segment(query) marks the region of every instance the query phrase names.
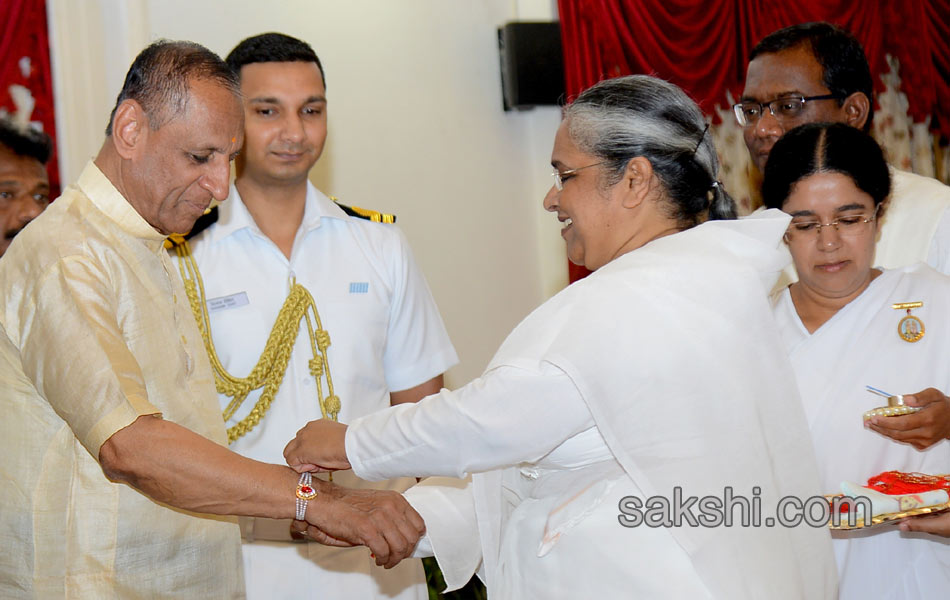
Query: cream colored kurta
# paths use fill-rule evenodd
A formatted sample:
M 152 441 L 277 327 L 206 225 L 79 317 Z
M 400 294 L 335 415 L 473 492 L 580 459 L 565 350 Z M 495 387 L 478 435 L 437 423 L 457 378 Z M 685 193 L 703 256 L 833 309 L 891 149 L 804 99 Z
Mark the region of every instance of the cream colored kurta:
M 410 407 L 397 407 L 357 419 L 346 432 L 346 452 L 357 475 L 375 478 L 404 474 L 456 475 L 460 466 L 475 472 L 467 490 L 427 483 L 407 493 L 427 521 L 427 539 L 449 578 L 456 583 L 481 562 L 480 573 L 496 598 L 583 597 L 569 591 L 587 581 L 597 597 L 742 598 L 833 598 L 836 586 L 830 538 L 824 528 L 767 526 L 780 497 L 794 496 L 803 501 L 820 493 L 817 468 L 794 379 L 765 295 L 789 257 L 780 241 L 790 218 L 775 210 L 737 222 L 713 222 L 655 241 L 614 261 L 558 294 L 527 317 L 508 337 L 481 378 L 469 384 L 454 403 L 445 391 Z M 626 496 L 674 498 L 676 487 L 686 496 L 724 497 L 726 487 L 747 497 L 760 493 L 763 520 L 760 526 L 682 526 L 622 528 L 618 503 Z M 563 441 L 574 429 L 562 429 L 545 449 L 527 445 L 517 458 L 511 451 L 519 440 L 510 431 L 545 429 L 572 399 L 588 409 L 597 430 Z M 553 381 L 570 381 L 561 393 L 545 384 L 508 397 L 510 409 L 482 411 L 482 393 L 519 370 Z M 533 397 L 532 407 L 556 395 L 549 407 L 522 410 L 523 397 Z M 470 428 L 481 436 L 458 435 Z
M 0 262 L 0 408 L 0 548 L 0 597 L 83 598 L 238 598 L 244 595 L 238 528 L 232 519 L 190 514 L 158 504 L 131 487 L 107 481 L 97 461 L 101 444 L 141 415 L 158 414 L 221 444 L 225 439 L 210 370 L 175 267 L 162 248 L 163 238 L 132 208 L 93 163 L 88 164 L 76 184 L 18 236 Z

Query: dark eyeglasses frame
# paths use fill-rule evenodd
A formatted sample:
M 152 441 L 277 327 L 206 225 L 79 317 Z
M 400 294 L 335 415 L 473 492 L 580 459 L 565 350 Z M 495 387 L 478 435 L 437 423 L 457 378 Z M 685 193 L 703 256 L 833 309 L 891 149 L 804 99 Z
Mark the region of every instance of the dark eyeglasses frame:
M 743 127 L 753 126 L 764 114 L 766 106 L 771 114 L 774 118 L 780 121 L 785 118 L 778 114 L 777 115 L 775 107 L 783 101 L 796 100 L 802 103 L 802 110 L 809 101 L 840 99 L 840 96 L 835 94 L 824 94 L 826 95 L 807 96 L 785 96 L 762 103 L 751 101 L 740 102 L 733 105 L 733 112 L 738 124 Z M 742 108 L 747 105 L 757 105 L 759 108 L 759 116 L 750 122 Z

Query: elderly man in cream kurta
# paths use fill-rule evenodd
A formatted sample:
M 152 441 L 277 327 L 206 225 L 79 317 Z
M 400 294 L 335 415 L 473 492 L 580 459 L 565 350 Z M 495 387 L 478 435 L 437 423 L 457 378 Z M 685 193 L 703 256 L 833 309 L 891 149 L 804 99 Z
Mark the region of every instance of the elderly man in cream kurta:
M 213 198 L 227 197 L 230 160 L 241 144 L 242 111 L 234 75 L 216 55 L 195 43 L 159 41 L 143 51 L 132 65 L 99 153 L 62 197 L 15 239 L 0 265 L 0 452 L 0 597 L 85 598 L 243 598 L 239 529 L 225 514 L 306 519 L 342 544 L 369 542 L 381 564 L 391 565 L 407 554 L 421 531 L 421 522 L 399 495 L 364 491 L 351 493 L 316 481 L 317 497 L 309 500 L 292 469 L 249 460 L 227 451 L 208 362 L 175 269 L 162 248 L 166 234 L 189 229 Z

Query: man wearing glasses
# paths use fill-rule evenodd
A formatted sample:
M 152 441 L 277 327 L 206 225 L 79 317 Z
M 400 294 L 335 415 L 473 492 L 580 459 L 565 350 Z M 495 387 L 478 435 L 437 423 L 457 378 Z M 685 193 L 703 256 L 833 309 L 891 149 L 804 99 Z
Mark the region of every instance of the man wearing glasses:
M 866 132 L 870 131 L 874 109 L 872 98 L 873 83 L 867 59 L 859 42 L 848 32 L 827 22 L 794 25 L 769 34 L 752 49 L 741 101 L 733 107 L 753 162 L 761 173 L 776 141 L 794 127 L 811 122 L 842 122 Z M 923 261 L 939 271 L 950 275 L 950 188 L 936 180 L 892 168 L 891 173 L 893 185 L 891 197 L 881 216 L 882 228 L 876 248 L 874 265 L 887 268 L 895 268 Z M 783 287 L 798 279 L 791 268 L 778 284 Z

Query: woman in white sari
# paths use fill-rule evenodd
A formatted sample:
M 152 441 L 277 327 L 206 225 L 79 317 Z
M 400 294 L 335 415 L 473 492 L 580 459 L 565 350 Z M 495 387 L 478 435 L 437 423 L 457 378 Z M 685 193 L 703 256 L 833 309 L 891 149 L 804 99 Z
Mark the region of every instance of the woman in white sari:
M 567 106 L 552 153 L 555 183 L 543 203 L 563 224 L 569 259 L 596 271 L 539 307 L 512 332 L 481 377 L 456 391 L 445 390 L 414 405 L 397 407 L 344 425 L 317 421 L 304 428 L 284 452 L 290 464 L 302 470 L 351 468 L 361 477 L 473 475 L 467 487 L 454 489 L 433 477 L 405 494 L 428 526 L 418 553 L 434 553 L 452 590 L 478 571 L 493 598 L 826 598 L 834 595 L 835 580 L 828 535 L 822 529 L 741 526 L 742 510 L 728 509 L 736 524 L 716 527 L 699 518 L 695 499 L 680 525 L 676 511 L 637 512 L 636 507 L 709 496 L 714 503 L 733 493 L 760 502 L 765 520 L 781 496 L 807 497 L 818 493 L 817 469 L 792 375 L 765 298 L 787 259 L 780 240 L 789 219 L 776 211 L 743 221 L 732 220 L 735 207 L 716 179 L 718 159 L 700 110 L 678 87 L 652 77 L 632 76 L 598 83 Z
M 815 124 L 794 129 L 774 145 L 765 172 L 762 196 L 767 207 L 780 209 L 793 216 L 786 237 L 800 280 L 775 296 L 774 311 L 796 373 L 826 493 L 838 492 L 842 481 L 864 482 L 870 477 L 887 470 L 937 474 L 950 473 L 950 400 L 938 390 L 950 390 L 950 280 L 923 264 L 892 270 L 872 269 L 876 235 L 890 189 L 888 169 L 878 144 L 866 134 L 845 125 Z M 891 526 L 882 531 L 833 532 L 842 599 L 901 599 L 946 597 L 950 589 L 950 541 L 927 534 L 906 534 Z M 924 407 L 916 414 L 897 417 L 876 417 L 865 429 L 862 413 L 888 402 L 865 391 L 868 385 L 896 394 L 907 394 L 908 403 Z

